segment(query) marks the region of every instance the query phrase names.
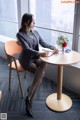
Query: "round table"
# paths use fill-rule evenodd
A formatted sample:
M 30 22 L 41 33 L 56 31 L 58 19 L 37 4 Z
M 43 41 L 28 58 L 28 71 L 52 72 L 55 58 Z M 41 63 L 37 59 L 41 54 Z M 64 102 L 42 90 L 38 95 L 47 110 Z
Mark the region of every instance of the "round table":
M 62 94 L 62 90 L 63 76 L 63 66 L 66 65 L 70 65 L 76 63 L 80 61 L 80 53 L 73 51 L 69 52 L 71 53 L 61 52 L 63 53 L 59 52 L 58 54 L 53 54 L 52 56 L 46 57 L 40 57 L 43 61 L 47 63 L 52 64 L 58 65 L 58 78 L 57 89 L 57 93 L 54 93 L 48 96 L 46 100 L 46 103 L 48 107 L 52 110 L 56 111 L 61 112 L 65 111 L 71 108 L 72 104 L 72 101 L 70 97 L 64 94 Z

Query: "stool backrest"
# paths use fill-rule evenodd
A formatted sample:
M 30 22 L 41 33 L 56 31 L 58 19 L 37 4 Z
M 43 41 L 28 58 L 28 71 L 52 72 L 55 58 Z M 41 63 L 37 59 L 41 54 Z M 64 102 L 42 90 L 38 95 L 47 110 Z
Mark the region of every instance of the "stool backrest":
M 7 41 L 5 44 L 5 47 L 4 48 L 7 55 L 11 55 L 11 56 L 18 53 L 20 54 L 22 50 L 21 44 L 20 46 L 16 41 L 12 40 L 9 40 L 11 41 Z

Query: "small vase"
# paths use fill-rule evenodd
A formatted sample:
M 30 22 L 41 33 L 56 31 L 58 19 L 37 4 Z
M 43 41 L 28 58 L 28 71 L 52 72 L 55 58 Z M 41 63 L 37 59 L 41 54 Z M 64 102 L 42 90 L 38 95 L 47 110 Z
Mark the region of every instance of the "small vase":
M 62 51 L 64 54 L 64 47 L 62 47 Z

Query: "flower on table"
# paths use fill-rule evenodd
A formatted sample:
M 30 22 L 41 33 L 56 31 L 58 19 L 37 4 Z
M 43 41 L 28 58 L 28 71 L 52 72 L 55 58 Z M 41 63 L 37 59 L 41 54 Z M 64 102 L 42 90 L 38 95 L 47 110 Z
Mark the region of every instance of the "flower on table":
M 69 41 L 68 38 L 62 35 L 60 36 L 59 36 L 57 41 L 57 45 L 61 47 L 66 47 Z

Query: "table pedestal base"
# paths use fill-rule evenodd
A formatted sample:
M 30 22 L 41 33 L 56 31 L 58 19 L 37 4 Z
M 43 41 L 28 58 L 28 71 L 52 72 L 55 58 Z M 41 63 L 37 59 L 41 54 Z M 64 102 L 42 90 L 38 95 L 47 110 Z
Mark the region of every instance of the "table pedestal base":
M 62 96 L 61 100 L 57 100 L 57 93 L 55 93 L 50 95 L 49 95 L 46 100 L 46 103 L 48 107 L 52 110 L 60 112 L 66 111 L 71 108 L 72 104 L 72 99 L 71 101 L 70 97 L 66 96 L 68 95 L 62 94 Z

